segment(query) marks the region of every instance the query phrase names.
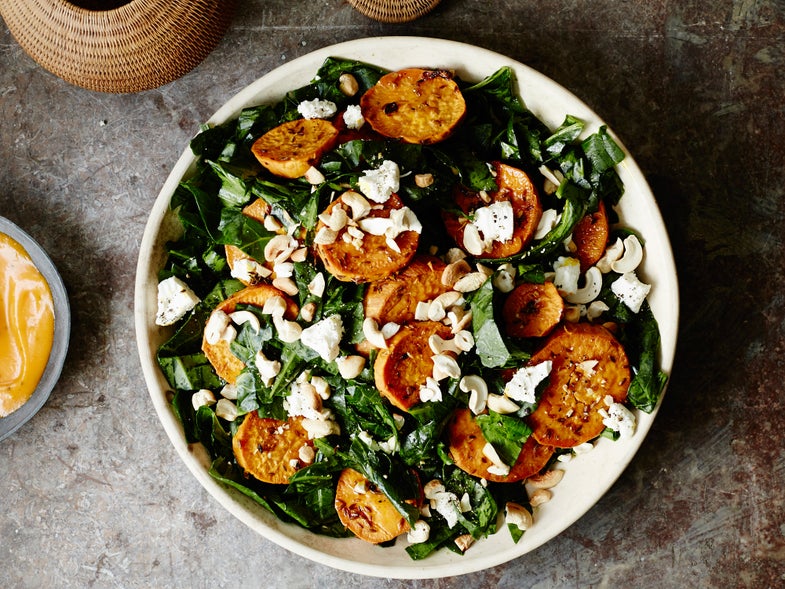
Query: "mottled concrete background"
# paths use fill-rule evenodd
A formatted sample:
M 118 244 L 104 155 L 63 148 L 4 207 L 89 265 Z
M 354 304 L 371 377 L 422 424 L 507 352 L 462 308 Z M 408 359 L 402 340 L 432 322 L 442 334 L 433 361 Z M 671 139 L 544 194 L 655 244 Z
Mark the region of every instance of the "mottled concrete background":
M 52 254 L 70 291 L 74 320 L 71 348 L 61 381 L 41 413 L 13 437 L 0 443 L 0 585 L 4 587 L 539 587 L 718 587 L 785 587 L 785 447 L 783 435 L 785 360 L 785 4 L 780 0 L 445 0 L 433 13 L 409 25 L 382 25 L 367 19 L 339 0 L 246 0 L 220 46 L 190 74 L 162 88 L 133 95 L 103 95 L 73 87 L 37 67 L 0 24 L 0 214 L 22 225 Z M 140 373 L 132 321 L 133 282 L 138 248 L 147 214 L 166 176 L 200 123 L 246 84 L 286 61 L 333 42 L 384 34 L 410 34 L 466 41 L 506 54 L 543 72 L 577 94 L 613 126 L 650 180 L 670 232 L 681 280 L 682 324 L 675 370 L 662 410 L 635 460 L 600 503 L 563 535 L 523 558 L 480 574 L 437 581 L 401 582 L 372 579 L 335 571 L 293 555 L 254 534 L 210 499 L 180 462 L 156 419 Z

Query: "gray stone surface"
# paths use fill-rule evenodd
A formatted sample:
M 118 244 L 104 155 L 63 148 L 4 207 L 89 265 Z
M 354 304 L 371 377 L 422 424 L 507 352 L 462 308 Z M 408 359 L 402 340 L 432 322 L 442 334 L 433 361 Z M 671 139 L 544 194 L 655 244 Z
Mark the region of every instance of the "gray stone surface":
M 785 335 L 785 75 L 785 5 L 779 0 L 545 0 L 540 2 L 445 0 L 434 12 L 408 25 L 384 25 L 370 21 L 339 0 L 293 3 L 287 0 L 246 0 L 220 46 L 192 72 L 162 88 L 131 95 L 98 94 L 69 85 L 40 68 L 20 49 L 3 23 L 0 29 L 0 214 L 20 224 L 50 252 L 69 288 L 74 322 L 71 346 L 61 381 L 42 411 L 14 436 L 0 443 L 0 584 L 4 587 L 550 587 L 785 587 L 785 455 L 782 430 Z M 550 76 L 582 98 L 615 128 L 651 182 L 670 233 L 681 279 L 682 323 L 675 369 L 663 408 L 638 456 L 597 506 L 559 537 L 525 557 L 482 573 L 435 581 L 389 581 L 336 571 L 291 554 L 250 531 L 209 497 L 180 462 L 156 419 L 140 372 L 132 321 L 133 283 L 138 248 L 148 212 L 166 176 L 200 123 L 242 87 L 285 61 L 334 42 L 381 34 L 423 35 L 466 41 L 510 55 Z

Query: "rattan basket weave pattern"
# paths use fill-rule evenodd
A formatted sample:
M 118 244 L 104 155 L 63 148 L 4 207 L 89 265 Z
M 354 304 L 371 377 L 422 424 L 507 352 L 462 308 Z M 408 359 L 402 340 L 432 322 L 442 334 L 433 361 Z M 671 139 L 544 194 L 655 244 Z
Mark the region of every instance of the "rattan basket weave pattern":
M 0 0 L 0 12 L 13 36 L 24 50 L 42 67 L 72 84 L 92 90 L 115 93 L 130 93 L 158 87 L 180 77 L 198 65 L 215 47 L 223 36 L 231 20 L 236 0 L 134 0 L 111 10 L 88 10 L 64 0 Z
M 441 0 L 348 0 L 353 7 L 366 16 L 381 22 L 390 23 L 399 23 L 412 21 L 424 15 L 433 9 Z

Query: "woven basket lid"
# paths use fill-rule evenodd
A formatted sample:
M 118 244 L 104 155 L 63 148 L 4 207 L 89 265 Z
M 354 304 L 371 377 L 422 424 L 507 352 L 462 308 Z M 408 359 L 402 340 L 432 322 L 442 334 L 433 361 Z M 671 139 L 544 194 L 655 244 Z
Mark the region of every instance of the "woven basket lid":
M 379 21 L 389 23 L 398 23 L 411 21 L 431 11 L 441 0 L 348 0 L 353 7 L 366 16 Z
M 182 76 L 201 62 L 218 43 L 229 25 L 236 0 L 118 0 L 78 0 L 80 5 L 64 0 L 0 0 L 0 12 L 13 36 L 24 50 L 42 67 L 72 84 L 92 90 L 116 93 L 136 92 L 158 87 Z M 88 9 L 98 5 L 110 9 Z

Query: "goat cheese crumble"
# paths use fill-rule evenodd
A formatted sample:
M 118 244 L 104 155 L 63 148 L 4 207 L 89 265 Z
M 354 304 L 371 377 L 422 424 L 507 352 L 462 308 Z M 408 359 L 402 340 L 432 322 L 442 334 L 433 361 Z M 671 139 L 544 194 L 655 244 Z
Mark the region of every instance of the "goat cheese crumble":
M 506 385 L 504 391 L 505 395 L 514 400 L 532 404 L 536 402 L 536 387 L 550 374 L 552 367 L 552 361 L 545 361 L 533 366 L 524 366 L 517 371 Z
M 337 110 L 336 104 L 328 100 L 314 99 L 309 101 L 304 101 L 299 104 L 297 110 L 306 119 L 326 119 L 330 118 L 336 114 Z
M 378 168 L 365 171 L 358 181 L 358 186 L 361 192 L 368 198 L 377 203 L 383 203 L 387 201 L 391 195 L 399 190 L 400 184 L 400 170 L 398 164 L 390 160 L 384 160 Z
M 185 282 L 175 276 L 171 276 L 158 284 L 157 294 L 158 309 L 156 317 L 156 324 L 160 326 L 166 326 L 171 325 L 177 322 L 196 306 L 200 301 L 199 297 L 190 288 Z

